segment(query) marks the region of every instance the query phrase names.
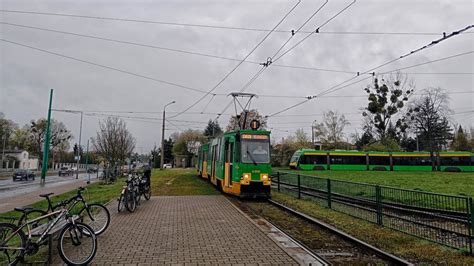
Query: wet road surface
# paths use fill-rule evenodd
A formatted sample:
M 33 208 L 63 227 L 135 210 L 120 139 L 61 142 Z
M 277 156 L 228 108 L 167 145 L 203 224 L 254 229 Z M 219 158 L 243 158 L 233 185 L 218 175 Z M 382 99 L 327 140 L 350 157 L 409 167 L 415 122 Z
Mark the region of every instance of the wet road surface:
M 35 180 L 21 181 L 14 181 L 10 178 L 5 180 L 0 180 L 0 200 L 4 200 L 17 195 L 43 190 L 45 188 L 52 188 L 63 185 L 73 183 L 77 183 L 78 181 L 85 182 L 88 180 L 88 174 L 82 173 L 84 174 L 79 174 L 79 179 L 76 179 L 76 175 L 70 176 L 46 176 L 46 181 L 44 185 L 40 184 L 41 178 L 37 176 Z M 96 174 L 90 174 L 91 182 L 97 181 Z

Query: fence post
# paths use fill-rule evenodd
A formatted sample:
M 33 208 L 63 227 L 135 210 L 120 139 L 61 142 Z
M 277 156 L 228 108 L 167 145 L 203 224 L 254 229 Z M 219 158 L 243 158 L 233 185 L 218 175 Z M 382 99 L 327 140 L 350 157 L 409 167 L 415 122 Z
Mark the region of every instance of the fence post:
M 280 172 L 277 172 L 277 191 L 280 192 Z
M 470 219 L 469 238 L 469 252 L 472 256 L 473 252 L 473 247 L 474 229 L 474 208 L 473 201 L 472 197 L 469 197 L 469 203 L 468 212 L 470 212 Z
M 381 187 L 378 185 L 375 186 L 376 192 L 376 205 L 377 223 L 379 225 L 383 225 L 382 216 L 382 204 Z
M 328 177 L 327 182 L 327 206 L 330 210 L 332 208 L 331 199 L 331 181 Z
M 298 174 L 297 177 L 298 194 L 298 199 L 301 199 L 301 187 L 300 178 L 300 174 Z

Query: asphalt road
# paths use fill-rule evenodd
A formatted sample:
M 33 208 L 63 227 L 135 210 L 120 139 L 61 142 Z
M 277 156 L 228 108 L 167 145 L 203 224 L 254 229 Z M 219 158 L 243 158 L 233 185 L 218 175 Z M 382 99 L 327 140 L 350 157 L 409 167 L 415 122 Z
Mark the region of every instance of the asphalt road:
M 14 181 L 10 178 L 5 180 L 0 180 L 0 199 L 10 198 L 17 195 L 29 193 L 44 189 L 45 188 L 54 188 L 54 187 L 72 183 L 76 183 L 79 181 L 88 181 L 88 174 L 82 173 L 84 174 L 79 174 L 79 180 L 77 180 L 75 175 L 71 176 L 46 176 L 45 180 L 46 180 L 45 184 L 40 184 L 41 178 L 37 176 L 33 182 L 32 180 L 26 181 Z M 91 181 L 93 182 L 97 180 L 95 173 L 90 175 Z

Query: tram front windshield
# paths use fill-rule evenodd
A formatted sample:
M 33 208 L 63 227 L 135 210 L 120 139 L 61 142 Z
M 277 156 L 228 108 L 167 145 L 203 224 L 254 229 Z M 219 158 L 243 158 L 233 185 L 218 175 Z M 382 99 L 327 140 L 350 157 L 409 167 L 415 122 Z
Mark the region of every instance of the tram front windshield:
M 270 145 L 268 136 L 264 139 L 242 139 L 241 145 L 241 149 L 242 163 L 252 163 L 256 164 L 269 163 L 270 161 Z

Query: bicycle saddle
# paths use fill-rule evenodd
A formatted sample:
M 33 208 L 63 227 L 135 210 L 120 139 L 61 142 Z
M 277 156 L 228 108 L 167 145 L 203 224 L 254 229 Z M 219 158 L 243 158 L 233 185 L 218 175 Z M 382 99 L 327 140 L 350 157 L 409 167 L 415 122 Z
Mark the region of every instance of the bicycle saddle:
M 35 208 L 30 207 L 15 207 L 14 210 L 17 211 L 22 212 L 26 212 Z
M 55 193 L 47 193 L 45 194 L 41 194 L 38 196 L 42 197 L 46 197 L 45 198 L 50 196 L 54 194 Z

